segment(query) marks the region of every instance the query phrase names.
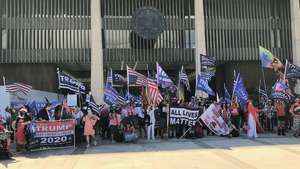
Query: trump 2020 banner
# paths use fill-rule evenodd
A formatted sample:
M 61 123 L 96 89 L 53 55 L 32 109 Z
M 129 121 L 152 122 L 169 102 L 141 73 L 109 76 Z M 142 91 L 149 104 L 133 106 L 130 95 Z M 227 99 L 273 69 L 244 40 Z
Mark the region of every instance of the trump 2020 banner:
M 170 112 L 169 121 L 170 125 L 177 125 L 194 126 L 196 124 L 199 114 L 199 110 L 197 109 L 192 109 L 176 107 L 172 107 L 174 108 L 170 108 Z
M 33 122 L 28 125 L 28 129 L 30 134 L 29 148 L 32 150 L 35 149 L 41 149 L 54 148 L 59 147 L 74 146 L 75 142 L 75 121 L 73 120 L 64 120 L 60 121 L 41 121 Z
M 229 133 L 229 128 L 228 126 L 221 116 L 220 111 L 220 106 L 214 105 L 216 104 L 211 104 L 206 110 L 200 117 L 200 118 L 205 124 L 209 129 L 217 135 L 228 135 Z

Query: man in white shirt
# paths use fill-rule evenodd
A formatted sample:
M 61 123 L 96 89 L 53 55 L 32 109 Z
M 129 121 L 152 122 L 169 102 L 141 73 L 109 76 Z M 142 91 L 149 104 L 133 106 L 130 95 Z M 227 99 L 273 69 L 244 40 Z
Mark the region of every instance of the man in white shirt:
M 154 106 L 150 106 L 147 111 L 148 114 L 150 119 L 149 118 L 150 123 L 147 128 L 147 139 L 150 140 L 150 139 L 155 140 L 154 132 L 155 122 L 155 108 Z

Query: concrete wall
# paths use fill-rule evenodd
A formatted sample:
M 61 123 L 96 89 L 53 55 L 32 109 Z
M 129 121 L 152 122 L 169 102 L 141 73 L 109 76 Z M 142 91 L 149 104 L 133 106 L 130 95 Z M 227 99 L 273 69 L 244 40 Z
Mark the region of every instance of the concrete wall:
M 300 1 L 298 0 L 290 0 L 291 6 L 291 19 L 292 35 L 293 53 L 293 61 L 296 65 L 300 66 Z M 300 94 L 300 82 L 298 79 L 298 82 L 295 88 L 296 93 L 299 94 Z

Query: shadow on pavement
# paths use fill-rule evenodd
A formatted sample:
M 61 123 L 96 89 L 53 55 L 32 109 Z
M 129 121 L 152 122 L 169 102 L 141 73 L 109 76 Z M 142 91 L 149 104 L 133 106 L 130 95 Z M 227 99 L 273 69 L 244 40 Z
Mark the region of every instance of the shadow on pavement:
M 119 153 L 127 153 L 150 152 L 173 151 L 187 151 L 194 150 L 201 151 L 217 149 L 231 150 L 235 148 L 244 147 L 274 146 L 275 145 L 300 145 L 300 138 L 286 137 L 278 137 L 274 135 L 261 135 L 261 137 L 254 140 L 247 139 L 245 136 L 234 138 L 211 136 L 199 139 L 179 139 L 157 140 L 153 141 L 141 140 L 135 144 L 129 144 L 121 143 L 111 144 L 108 140 L 103 140 L 99 141 L 99 145 L 91 147 L 87 149 L 84 144 L 80 145 L 75 148 L 70 148 L 50 150 L 37 151 L 31 152 L 18 153 L 15 157 L 22 157 L 34 159 L 42 158 L 46 158 L 52 156 L 73 156 L 85 154 L 96 154 Z M 6 166 L 10 163 L 14 163 L 18 161 L 13 160 L 9 160 L 1 161 L 0 163 Z M 300 154 L 300 150 L 297 150 L 296 154 Z

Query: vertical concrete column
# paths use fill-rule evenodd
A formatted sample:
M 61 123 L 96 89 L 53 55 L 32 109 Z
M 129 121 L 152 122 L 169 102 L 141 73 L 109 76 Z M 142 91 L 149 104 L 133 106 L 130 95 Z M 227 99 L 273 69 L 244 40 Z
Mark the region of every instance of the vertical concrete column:
M 101 105 L 104 101 L 104 86 L 103 67 L 103 60 L 102 39 L 102 35 L 101 31 L 102 27 L 101 16 L 101 0 L 91 0 L 91 31 L 90 35 L 91 43 L 91 91 L 96 103 Z
M 291 12 L 291 20 L 292 38 L 293 57 L 293 63 L 298 66 L 300 66 L 300 3 L 299 5 L 300 1 L 298 0 L 290 0 L 290 2 L 291 8 L 290 6 Z M 300 94 L 300 80 L 297 80 L 297 83 L 295 88 L 295 92 L 298 94 Z
M 204 11 L 203 6 L 204 8 L 203 0 L 194 0 L 195 5 L 195 61 L 196 75 L 198 75 L 201 71 L 201 63 L 200 54 L 206 54 L 206 50 L 205 33 L 205 28 L 204 15 Z M 200 93 L 196 93 L 196 96 L 203 96 L 202 92 Z M 196 80 L 197 82 L 197 79 Z

